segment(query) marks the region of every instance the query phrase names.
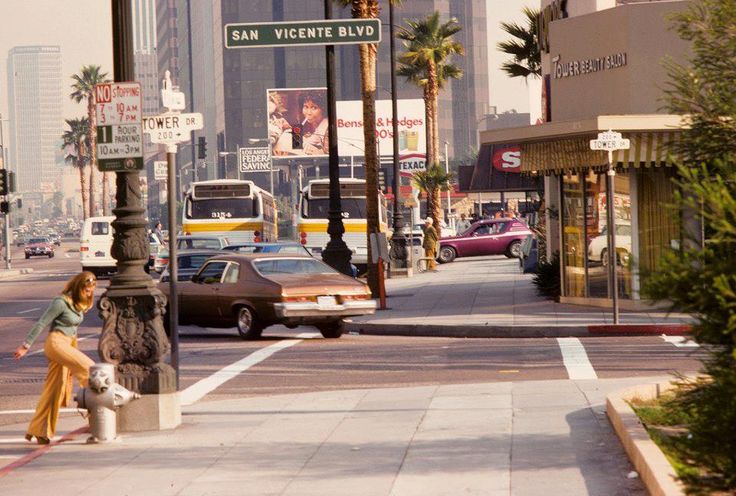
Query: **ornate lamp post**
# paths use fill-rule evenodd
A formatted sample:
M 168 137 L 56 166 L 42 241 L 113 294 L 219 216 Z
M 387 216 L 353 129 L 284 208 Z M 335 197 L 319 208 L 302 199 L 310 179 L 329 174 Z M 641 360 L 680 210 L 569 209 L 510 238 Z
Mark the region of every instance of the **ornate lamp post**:
M 129 390 L 144 394 L 142 401 L 129 405 L 121 411 L 121 430 L 144 430 L 174 427 L 180 423 L 180 417 L 175 370 L 163 360 L 171 347 L 164 331 L 162 317 L 165 311 L 166 300 L 144 268 L 148 262 L 149 248 L 141 196 L 138 170 L 116 172 L 116 207 L 113 211 L 116 218 L 113 222 L 114 235 L 112 255 L 117 261 L 117 273 L 112 279 L 110 286 L 97 305 L 104 322 L 98 348 L 101 360 L 116 365 L 116 380 Z M 114 80 L 118 82 L 134 80 L 133 65 L 132 20 L 131 5 L 128 0 L 112 0 L 114 63 Z
M 393 202 L 393 230 L 390 254 L 392 275 L 409 275 L 407 260 L 407 241 L 403 232 L 404 223 L 400 208 L 400 183 L 398 119 L 397 102 L 397 89 L 395 67 L 394 9 L 393 3 L 389 1 L 390 47 L 392 112 L 393 116 L 392 122 L 393 140 L 393 191 L 394 195 Z

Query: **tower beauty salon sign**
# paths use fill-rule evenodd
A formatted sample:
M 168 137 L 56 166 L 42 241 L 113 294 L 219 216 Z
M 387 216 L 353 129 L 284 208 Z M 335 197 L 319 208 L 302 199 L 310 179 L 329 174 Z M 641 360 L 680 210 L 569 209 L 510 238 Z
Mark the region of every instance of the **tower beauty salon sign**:
M 604 71 L 619 68 L 627 65 L 627 52 L 620 52 L 602 57 L 584 59 L 569 61 L 563 61 L 560 55 L 558 55 L 552 59 L 552 78 L 559 79 Z

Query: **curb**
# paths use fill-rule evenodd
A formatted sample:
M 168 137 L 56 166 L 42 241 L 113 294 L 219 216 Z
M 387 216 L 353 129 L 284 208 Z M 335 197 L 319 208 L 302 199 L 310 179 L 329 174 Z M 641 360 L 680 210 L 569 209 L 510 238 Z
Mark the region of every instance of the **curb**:
M 24 268 L 21 269 L 0 270 L 0 280 L 7 278 L 14 277 L 19 275 L 28 274 L 34 272 L 34 268 Z
M 636 324 L 600 325 L 556 326 L 534 325 L 464 325 L 401 324 L 360 322 L 351 322 L 346 320 L 344 324 L 344 331 L 367 335 L 474 338 L 535 338 L 554 337 L 627 336 L 676 335 L 687 335 L 690 331 L 690 326 L 685 324 Z
M 677 480 L 675 471 L 658 446 L 653 442 L 636 414 L 626 401 L 631 398 L 637 397 L 645 399 L 658 397 L 664 392 L 674 387 L 669 383 L 660 383 L 638 386 L 613 393 L 607 397 L 606 406 L 608 417 L 627 454 L 635 469 L 639 474 L 650 495 L 655 496 L 685 496 L 684 486 Z

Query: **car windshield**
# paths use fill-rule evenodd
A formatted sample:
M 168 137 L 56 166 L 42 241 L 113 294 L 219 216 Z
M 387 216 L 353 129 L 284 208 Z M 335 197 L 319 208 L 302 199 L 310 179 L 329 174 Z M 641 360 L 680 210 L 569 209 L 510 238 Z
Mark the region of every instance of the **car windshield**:
M 305 259 L 281 259 L 259 260 L 254 262 L 254 267 L 263 275 L 290 274 L 327 274 L 338 273 L 337 271 L 322 262 L 315 259 L 303 258 Z
M 29 240 L 29 244 L 42 243 L 47 243 L 49 242 L 48 238 L 32 238 Z
M 213 249 L 218 250 L 222 247 L 220 240 L 216 239 L 200 238 L 188 238 L 184 239 L 179 239 L 177 242 L 177 247 L 181 249 L 185 249 L 189 250 L 194 249 Z

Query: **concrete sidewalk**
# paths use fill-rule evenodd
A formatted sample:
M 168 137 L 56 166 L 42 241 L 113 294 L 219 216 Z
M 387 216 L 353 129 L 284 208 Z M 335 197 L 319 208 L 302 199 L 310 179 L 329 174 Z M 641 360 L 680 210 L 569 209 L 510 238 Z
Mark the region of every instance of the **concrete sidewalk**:
M 630 476 L 632 468 L 605 415 L 605 396 L 615 390 L 664 378 L 490 383 L 326 392 L 201 402 L 184 409 L 182 426 L 173 431 L 127 434 L 118 442 L 105 445 L 84 445 L 85 435 L 40 450 L 21 439 L 26 425 L 6 426 L 1 431 L 3 458 L 40 451 L 42 455 L 9 471 L 0 469 L 0 493 L 17 496 L 168 495 L 383 495 L 403 496 L 466 495 L 619 495 L 635 496 L 647 494 L 638 478 Z M 84 425 L 80 417 L 65 417 L 62 433 Z
M 684 314 L 671 314 L 663 310 L 620 312 L 620 325 L 614 327 L 612 309 L 556 303 L 538 296 L 530 274 L 521 274 L 517 261 L 501 256 L 460 259 L 448 264 L 438 265 L 438 272 L 419 273 L 410 278 L 386 280 L 387 310 L 379 310 L 374 315 L 352 318 L 346 325 L 346 331 L 367 334 L 440 336 L 455 337 L 542 337 L 583 336 L 607 334 L 683 334 L 693 319 Z

